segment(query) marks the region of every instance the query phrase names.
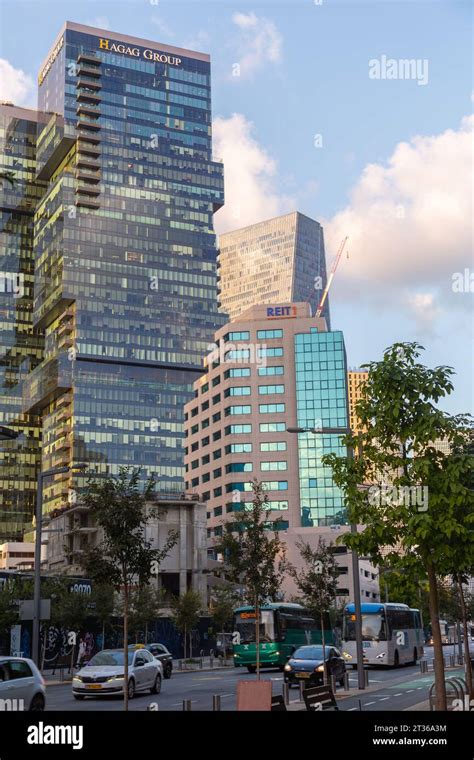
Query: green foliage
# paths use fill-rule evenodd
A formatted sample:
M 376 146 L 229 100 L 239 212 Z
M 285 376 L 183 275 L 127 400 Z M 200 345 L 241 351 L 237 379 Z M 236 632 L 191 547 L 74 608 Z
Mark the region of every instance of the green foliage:
M 131 593 L 129 614 L 130 630 L 136 633 L 146 630 L 148 623 L 152 622 L 159 614 L 164 602 L 162 591 L 154 589 L 150 586 L 134 588 Z
M 217 632 L 223 632 L 231 630 L 234 609 L 240 604 L 240 597 L 232 587 L 226 587 L 222 586 L 213 588 L 211 600 L 211 606 L 210 611 L 213 619 L 214 627 Z
M 42 595 L 46 598 L 51 598 L 51 613 L 50 624 L 68 631 L 77 631 L 83 628 L 87 617 L 91 614 L 90 601 L 90 597 L 83 594 L 71 593 L 67 579 L 57 577 L 51 577 L 42 583 Z
M 180 632 L 185 633 L 193 628 L 199 621 L 200 612 L 202 607 L 202 600 L 200 595 L 197 591 L 189 590 L 180 597 L 173 597 L 171 604 L 171 615 L 175 626 Z
M 285 548 L 279 537 L 276 529 L 271 531 L 270 510 L 268 506 L 268 495 L 263 492 L 262 483 L 252 481 L 253 500 L 234 513 L 233 518 L 223 524 L 223 534 L 219 543 L 216 547 L 217 551 L 223 554 L 226 578 L 232 582 L 244 587 L 248 603 L 254 605 L 259 605 L 268 600 L 273 600 L 278 594 L 286 567 Z
M 14 187 L 17 182 L 16 176 L 14 171 L 10 171 L 4 170 L 6 171 L 0 171 L 0 185 L 4 184 L 3 183 L 3 180 L 5 180 L 9 183 L 11 187 Z
M 98 621 L 104 627 L 110 624 L 112 618 L 115 612 L 116 604 L 115 590 L 112 585 L 103 583 L 94 583 L 92 593 L 90 597 L 91 613 Z
M 136 579 L 141 587 L 148 583 L 155 570 L 176 543 L 178 536 L 177 531 L 169 531 L 167 541 L 161 550 L 155 549 L 146 537 L 146 527 L 151 517 L 157 517 L 157 511 L 146 505 L 152 494 L 154 487 L 154 481 L 151 477 L 145 485 L 143 493 L 140 489 L 140 468 L 120 468 L 119 476 L 96 479 L 89 479 L 86 489 L 81 495 L 83 504 L 89 508 L 97 524 L 103 531 L 103 537 L 99 544 L 88 551 L 83 560 L 84 567 L 88 576 L 99 582 L 112 584 L 116 589 L 125 586 L 129 588 Z
M 327 546 L 323 539 L 319 538 L 317 548 L 313 549 L 307 542 L 299 541 L 296 545 L 304 563 L 303 568 L 299 570 L 290 564 L 288 569 L 301 595 L 300 601 L 311 613 L 314 618 L 318 620 L 335 605 L 338 583 L 338 566 L 330 546 Z
M 19 613 L 16 594 L 12 584 L 6 583 L 0 589 L 0 634 L 7 636 L 11 627 L 19 622 Z

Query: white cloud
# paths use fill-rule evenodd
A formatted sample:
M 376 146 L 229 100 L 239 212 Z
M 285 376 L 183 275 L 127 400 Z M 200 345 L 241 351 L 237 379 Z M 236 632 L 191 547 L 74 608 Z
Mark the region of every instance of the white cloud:
M 173 37 L 174 33 L 172 30 L 161 17 L 154 13 L 151 18 L 151 23 L 158 29 L 159 33 L 167 37 Z
M 93 20 L 86 22 L 86 25 L 101 29 L 110 30 L 111 26 L 110 22 L 108 17 L 104 16 L 96 16 Z
M 469 299 L 453 299 L 451 286 L 453 272 L 460 271 L 472 261 L 472 131 L 474 117 L 465 117 L 457 130 L 449 129 L 436 136 L 416 136 L 408 142 L 398 143 L 386 164 L 369 164 L 350 193 L 350 203 L 325 224 L 326 244 L 330 251 L 335 251 L 344 235 L 349 235 L 350 261 L 344 261 L 337 275 L 338 300 L 381 300 L 402 305 L 418 318 L 422 315 L 425 323 L 434 320 L 446 299 L 462 307 Z
M 240 67 L 240 76 L 232 76 L 235 79 L 250 77 L 266 63 L 278 63 L 282 56 L 282 37 L 274 22 L 264 17 L 259 17 L 253 12 L 247 14 L 238 12 L 232 15 L 232 21 L 240 29 L 240 38 L 238 42 L 238 63 Z
M 184 40 L 180 47 L 194 51 L 205 52 L 209 51 L 211 43 L 211 35 L 207 31 L 203 30 L 199 30 L 189 37 Z
M 216 231 L 220 233 L 255 223 L 295 209 L 295 200 L 288 196 L 279 194 L 277 187 L 277 163 L 258 143 L 253 135 L 254 127 L 242 114 L 235 113 L 229 119 L 217 118 L 213 124 L 213 137 L 214 155 L 224 161 L 225 195 L 225 206 L 215 216 Z
M 35 98 L 35 85 L 32 77 L 20 69 L 15 69 L 6 59 L 0 58 L 0 100 L 10 101 L 17 105 L 33 105 Z

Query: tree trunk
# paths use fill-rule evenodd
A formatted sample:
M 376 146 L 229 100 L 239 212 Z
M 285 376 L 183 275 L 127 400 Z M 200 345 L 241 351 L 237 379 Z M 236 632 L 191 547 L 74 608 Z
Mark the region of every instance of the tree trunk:
M 460 578 L 456 578 L 458 590 L 461 610 L 464 639 L 464 655 L 465 661 L 466 681 L 470 698 L 470 699 L 474 696 L 473 691 L 473 686 L 472 673 L 470 659 L 469 641 L 468 626 L 467 613 L 464 595 L 464 591 L 462 587 L 462 583 Z
M 257 680 L 260 680 L 260 627 L 260 608 L 259 603 L 257 598 L 256 600 L 255 606 L 256 620 L 256 668 Z
M 184 644 L 183 649 L 184 659 L 186 663 L 187 644 L 187 627 L 188 626 L 184 625 Z
M 145 626 L 145 644 L 149 643 L 148 642 L 147 640 L 148 638 L 148 623 L 146 623 Z
M 429 586 L 429 606 L 432 632 L 433 636 L 434 660 L 434 667 L 436 690 L 436 709 L 439 711 L 447 711 L 447 706 L 444 663 L 439 620 L 439 611 L 438 588 L 436 574 L 434 566 L 432 562 L 427 562 L 427 570 Z
M 124 652 L 124 710 L 128 712 L 128 600 L 129 592 L 128 585 L 125 583 L 124 590 L 124 642 L 123 646 Z
M 105 623 L 103 623 L 102 630 L 102 649 L 105 649 Z
M 323 683 L 325 686 L 328 682 L 328 678 L 326 662 L 326 651 L 325 642 L 324 621 L 324 617 L 322 611 L 320 614 L 321 631 L 321 635 L 323 655 Z
M 192 659 L 192 628 L 189 633 L 189 659 Z

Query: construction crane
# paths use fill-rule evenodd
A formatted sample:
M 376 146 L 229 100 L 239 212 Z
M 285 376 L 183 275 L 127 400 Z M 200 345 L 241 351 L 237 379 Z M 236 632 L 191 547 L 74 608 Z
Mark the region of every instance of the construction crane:
M 315 316 L 320 317 L 332 282 L 345 246 L 348 239 L 347 235 L 342 241 L 340 245 L 334 262 L 332 266 L 330 274 L 320 300 Z

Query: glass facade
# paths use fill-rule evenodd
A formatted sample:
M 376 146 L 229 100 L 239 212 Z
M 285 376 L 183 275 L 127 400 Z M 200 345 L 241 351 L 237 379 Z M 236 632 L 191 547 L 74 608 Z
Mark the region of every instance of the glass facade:
M 34 286 L 33 323 L 36 334 L 44 336 L 44 361 L 29 374 L 23 393 L 23 411 L 42 417 L 42 467 L 70 466 L 80 460 L 99 473 L 116 473 L 121 465 L 143 465 L 145 475 L 155 473 L 161 491 L 182 491 L 184 482 L 183 405 L 193 396 L 192 384 L 202 371 L 202 358 L 216 329 L 226 321 L 217 311 L 216 243 L 212 215 L 223 203 L 223 166 L 212 160 L 211 127 L 210 64 L 207 56 L 161 46 L 112 33 L 105 40 L 91 28 L 68 22 L 39 78 L 39 108 L 45 115 L 38 130 L 38 177 L 44 185 L 42 198 L 34 205 Z M 45 512 L 63 506 L 83 480 L 69 472 L 45 484 L 44 496 Z
M 1 209 L 0 262 L 0 424 L 13 429 L 19 433 L 18 439 L 0 442 L 0 542 L 21 540 L 24 531 L 31 527 L 36 491 L 36 469 L 40 448 L 40 418 L 33 412 L 24 414 L 22 401 L 24 381 L 28 374 L 42 360 L 44 338 L 33 331 L 33 212 L 44 189 L 44 183 L 36 180 L 37 115 L 34 111 L 0 104 L 0 170 L 4 176 L 0 181 Z
M 219 241 L 219 293 L 221 309 L 230 315 L 232 320 L 236 319 L 247 309 L 257 304 L 269 304 L 307 302 L 315 313 L 327 280 L 323 229 L 318 222 L 298 212 L 293 212 L 269 220 L 221 235 Z M 262 330 L 257 338 L 274 339 L 281 330 Z M 329 304 L 327 298 L 322 314 L 330 330 Z
M 342 331 L 322 333 L 312 331 L 308 333 L 295 335 L 295 368 L 298 427 L 322 428 L 329 427 L 348 428 L 347 374 L 346 358 Z M 323 526 L 347 523 L 342 491 L 333 483 L 331 469 L 322 465 L 321 456 L 334 451 L 338 456 L 346 456 L 346 449 L 340 443 L 340 436 L 332 434 L 314 434 L 309 432 L 298 435 L 301 518 L 301 526 Z

